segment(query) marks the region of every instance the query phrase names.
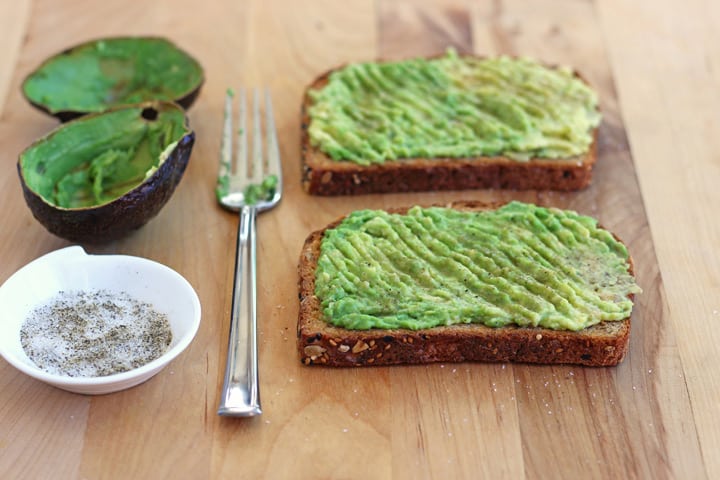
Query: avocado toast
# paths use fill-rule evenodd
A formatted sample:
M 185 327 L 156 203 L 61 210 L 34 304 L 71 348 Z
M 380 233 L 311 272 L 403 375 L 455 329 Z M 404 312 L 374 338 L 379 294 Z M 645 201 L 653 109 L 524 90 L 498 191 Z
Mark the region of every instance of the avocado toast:
M 633 296 L 640 291 L 633 277 L 632 260 L 623 244 L 614 235 L 598 226 L 596 220 L 573 212 L 515 202 L 503 205 L 463 202 L 444 207 L 398 209 L 390 211 L 357 211 L 308 236 L 298 264 L 300 309 L 297 328 L 299 357 L 305 365 L 355 366 L 468 361 L 513 362 L 599 366 L 617 365 L 624 357 L 628 347 Z
M 391 62 L 373 62 L 350 64 L 321 75 L 307 88 L 302 107 L 301 153 L 303 188 L 308 194 L 334 195 L 487 188 L 576 190 L 589 185 L 596 157 L 597 129 L 601 119 L 597 95 L 577 73 L 567 68 L 552 68 L 528 58 L 460 56 L 451 49 L 446 55 L 428 59 L 422 58 Z

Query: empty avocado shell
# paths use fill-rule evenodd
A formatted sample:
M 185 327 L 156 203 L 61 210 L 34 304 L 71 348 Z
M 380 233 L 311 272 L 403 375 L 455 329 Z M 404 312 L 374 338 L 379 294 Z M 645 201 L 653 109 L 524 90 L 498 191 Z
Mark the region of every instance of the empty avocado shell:
M 194 102 L 204 81 L 203 69 L 195 59 L 168 40 L 157 37 L 118 37 L 95 40 L 81 44 L 54 55 L 43 63 L 24 80 L 22 87 L 23 94 L 33 106 L 64 121 L 92 112 L 100 112 L 117 106 L 135 104 L 153 100 L 174 101 L 187 109 Z
M 21 153 L 17 166 L 25 199 L 35 218 L 54 234 L 74 242 L 87 243 L 103 243 L 122 237 L 143 225 L 158 213 L 172 195 L 186 168 L 194 142 L 194 133 L 189 127 L 185 111 L 177 104 L 166 102 L 149 102 L 129 107 L 120 107 L 101 113 L 87 115 L 62 125 L 34 143 Z

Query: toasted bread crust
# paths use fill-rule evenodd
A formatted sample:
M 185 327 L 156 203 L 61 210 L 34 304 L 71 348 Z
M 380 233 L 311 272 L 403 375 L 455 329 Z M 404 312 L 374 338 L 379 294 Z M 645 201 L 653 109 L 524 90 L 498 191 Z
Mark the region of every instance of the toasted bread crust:
M 567 191 L 579 190 L 589 185 L 597 155 L 597 127 L 593 132 L 593 139 L 587 154 L 565 159 L 533 159 L 523 162 L 500 156 L 495 157 L 455 158 L 424 158 L 402 159 L 366 166 L 347 161 L 335 161 L 310 143 L 308 128 L 310 124 L 309 107 L 313 104 L 308 91 L 323 88 L 327 83 L 331 70 L 318 77 L 306 90 L 301 109 L 301 180 L 304 191 L 310 194 L 327 196 L 403 192 L 478 189 L 489 188 L 523 190 L 533 189 Z
M 323 229 L 312 233 L 305 241 L 298 264 L 300 305 L 297 329 L 297 344 L 301 362 L 306 365 L 323 365 L 337 367 L 472 361 L 554 364 L 574 364 L 590 366 L 614 366 L 622 361 L 628 349 L 630 329 L 630 318 L 620 321 L 604 322 L 578 332 L 512 326 L 493 328 L 478 324 L 446 326 L 420 330 L 396 329 L 351 330 L 333 326 L 324 320 L 319 299 L 315 295 L 315 273 L 324 231 L 337 225 L 342 218 Z M 498 207 L 478 202 L 456 202 L 450 207 L 468 210 L 478 210 Z M 408 209 L 394 209 L 400 214 Z M 632 274 L 632 260 L 629 267 Z

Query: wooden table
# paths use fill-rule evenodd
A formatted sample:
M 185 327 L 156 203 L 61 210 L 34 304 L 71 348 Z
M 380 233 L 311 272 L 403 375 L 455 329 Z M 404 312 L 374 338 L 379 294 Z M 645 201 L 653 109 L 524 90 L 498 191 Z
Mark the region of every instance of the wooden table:
M 720 6 L 710 0 L 627 2 L 621 0 L 373 1 L 214 1 L 166 0 L 153 2 L 16 0 L 0 4 L 0 206 L 0 282 L 37 256 L 68 245 L 39 226 L 23 202 L 15 165 L 20 150 L 56 126 L 56 122 L 31 108 L 19 94 L 21 79 L 45 57 L 81 41 L 106 35 L 149 34 L 168 36 L 201 60 L 208 79 L 189 115 L 198 138 L 184 179 L 162 213 L 131 237 L 87 251 L 136 255 L 162 262 L 184 275 L 197 290 L 203 307 L 202 325 L 192 345 L 164 371 L 143 385 L 119 393 L 94 397 L 71 394 L 32 380 L 0 359 L 0 475 L 4 478 L 703 478 L 720 478 L 720 354 L 720 298 L 719 157 Z M 644 292 L 637 300 L 630 353 L 618 368 L 600 369 L 493 364 L 460 364 L 336 370 L 301 366 L 295 347 L 295 324 L 298 310 L 295 267 L 305 235 L 352 209 L 469 199 L 515 198 L 571 207 L 596 216 L 630 245 Z M 592 187 L 578 194 L 475 192 L 323 198 L 305 196 L 299 185 L 299 107 L 304 86 L 323 71 L 344 62 L 440 53 L 449 45 L 480 54 L 508 53 L 576 66 L 600 90 L 605 118 L 601 132 L 601 157 Z M 264 415 L 251 419 L 219 418 L 216 413 L 225 357 L 237 218 L 216 206 L 213 195 L 225 88 L 266 83 L 273 89 L 286 181 L 282 206 L 259 219 L 260 372 Z

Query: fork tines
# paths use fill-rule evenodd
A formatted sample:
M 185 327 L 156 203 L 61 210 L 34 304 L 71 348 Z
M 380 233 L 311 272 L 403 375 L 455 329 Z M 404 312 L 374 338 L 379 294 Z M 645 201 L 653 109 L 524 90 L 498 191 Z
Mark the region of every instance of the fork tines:
M 274 188 L 281 188 L 282 184 L 279 150 L 271 97 L 269 89 L 264 89 L 264 106 L 261 105 L 259 88 L 252 88 L 252 126 L 248 128 L 247 119 L 247 92 L 245 88 L 239 88 L 238 95 L 237 131 L 233 131 L 233 102 L 236 96 L 233 90 L 227 89 L 224 110 L 224 124 L 220 160 L 217 195 L 221 203 L 227 206 L 229 196 L 238 196 L 249 184 L 272 180 Z M 252 131 L 252 159 L 248 159 L 249 151 L 248 130 Z M 261 119 L 261 111 L 264 107 L 265 116 L 264 133 Z M 232 155 L 234 143 L 237 143 L 236 155 Z M 265 148 L 263 148 L 263 133 L 265 138 Z

